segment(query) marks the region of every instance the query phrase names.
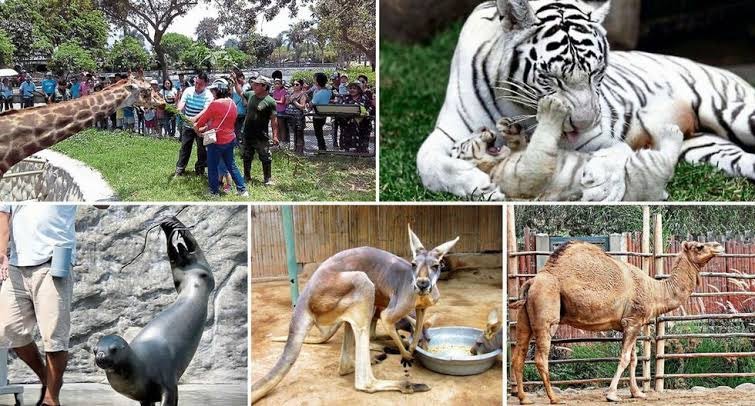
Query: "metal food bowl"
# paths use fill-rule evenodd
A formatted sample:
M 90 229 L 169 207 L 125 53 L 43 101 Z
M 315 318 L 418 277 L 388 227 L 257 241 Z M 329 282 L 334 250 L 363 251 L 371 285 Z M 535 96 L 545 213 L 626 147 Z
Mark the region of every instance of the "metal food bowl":
M 482 330 L 470 327 L 448 326 L 427 329 L 427 333 L 429 340 L 428 349 L 438 346 L 448 345 L 466 347 L 467 354 L 460 351 L 446 354 L 440 353 L 432 353 L 419 347 L 416 348 L 416 356 L 425 367 L 433 371 L 444 374 L 462 376 L 480 374 L 493 366 L 497 357 L 501 353 L 501 349 L 481 355 L 472 355 L 468 352 L 483 332 Z

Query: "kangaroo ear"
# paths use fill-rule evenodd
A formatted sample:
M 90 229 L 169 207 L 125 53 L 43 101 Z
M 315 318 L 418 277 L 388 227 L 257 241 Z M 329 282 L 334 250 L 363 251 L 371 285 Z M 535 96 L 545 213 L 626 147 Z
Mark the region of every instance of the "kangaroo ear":
M 484 334 L 486 338 L 490 340 L 500 329 L 502 324 L 499 318 L 497 309 L 494 309 L 489 313 L 486 328 Z
M 456 239 L 446 242 L 434 248 L 433 251 L 437 252 L 439 254 L 438 258 L 439 260 L 443 258 L 455 245 L 458 241 L 460 237 L 456 237 Z
M 609 14 L 611 6 L 611 1 L 609 0 L 597 7 L 589 14 L 590 17 L 590 21 L 600 24 L 602 24 Z
M 529 28 L 538 22 L 537 18 L 534 11 L 529 3 L 529 0 L 497 0 L 498 11 L 502 19 L 505 31 L 515 31 Z
M 424 250 L 424 247 L 422 243 L 412 230 L 409 224 L 408 226 L 408 230 L 410 242 L 410 246 L 411 252 L 413 257 L 415 257 L 420 250 Z

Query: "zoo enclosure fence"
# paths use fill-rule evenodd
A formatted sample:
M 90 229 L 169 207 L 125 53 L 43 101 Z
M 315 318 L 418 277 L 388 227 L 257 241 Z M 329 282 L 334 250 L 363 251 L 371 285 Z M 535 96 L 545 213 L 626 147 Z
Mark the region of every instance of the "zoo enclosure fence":
M 637 358 L 642 370 L 636 379 L 643 384 L 643 390 L 649 390 L 652 381 L 657 392 L 664 392 L 666 379 L 683 378 L 720 378 L 755 377 L 755 372 L 682 373 L 670 374 L 665 372 L 665 361 L 673 359 L 715 358 L 736 358 L 755 357 L 755 352 L 697 353 L 666 353 L 667 342 L 676 340 L 709 338 L 713 339 L 740 338 L 755 339 L 755 332 L 731 333 L 690 333 L 666 334 L 668 323 L 704 320 L 726 320 L 755 318 L 755 312 L 739 313 L 733 306 L 731 300 L 742 305 L 755 296 L 755 291 L 741 289 L 755 279 L 755 274 L 742 272 L 742 268 L 752 273 L 755 268 L 755 245 L 742 243 L 738 241 L 725 241 L 726 253 L 714 258 L 699 275 L 705 281 L 710 281 L 692 293 L 689 302 L 680 308 L 684 312 L 686 307 L 693 313 L 661 315 L 646 325 L 637 341 L 641 344 L 641 355 Z M 653 249 L 650 244 L 650 206 L 643 206 L 643 230 L 640 241 L 631 237 L 622 242 L 622 251 L 607 251 L 607 253 L 639 267 L 650 276 L 659 279 L 668 278 L 663 269 L 669 268 L 681 247 L 681 242 L 672 240 L 670 244 L 670 252 L 664 252 L 662 218 L 660 214 L 655 215 Z M 533 258 L 537 258 L 543 263 L 552 252 L 548 250 L 526 250 L 532 246 L 526 242 L 530 237 L 525 230 L 525 251 L 518 251 L 514 206 L 507 206 L 507 279 L 507 295 L 509 303 L 519 300 L 520 286 L 527 280 L 536 276 Z M 595 337 L 568 326 L 560 326 L 558 337 L 552 340 L 553 344 L 620 342 L 620 337 Z M 550 360 L 550 364 L 618 362 L 618 357 Z M 612 377 L 550 381 L 555 385 L 571 385 L 610 382 Z M 515 337 L 516 318 L 517 310 L 509 309 L 509 338 Z M 707 309 L 719 306 L 718 298 L 725 298 L 727 313 L 709 313 Z M 515 384 L 509 361 L 509 373 L 512 394 Z M 542 381 L 528 381 L 523 384 L 530 386 L 542 385 Z M 655 374 L 651 377 L 651 363 L 655 361 Z M 509 341 L 509 351 L 513 350 L 515 342 Z M 700 237 L 700 241 L 713 239 Z M 651 355 L 655 346 L 655 357 Z M 629 380 L 622 376 L 621 381 Z M 655 327 L 651 333 L 650 325 Z M 534 364 L 532 360 L 525 364 Z

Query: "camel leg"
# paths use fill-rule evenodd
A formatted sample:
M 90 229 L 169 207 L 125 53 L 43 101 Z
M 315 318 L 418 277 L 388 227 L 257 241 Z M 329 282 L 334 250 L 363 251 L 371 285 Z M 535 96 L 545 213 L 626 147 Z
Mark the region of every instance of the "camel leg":
M 630 374 L 630 391 L 633 398 L 645 399 L 647 396 L 642 392 L 637 383 L 636 378 L 636 368 L 638 364 L 636 350 L 633 342 L 631 349 Z
M 537 329 L 535 332 L 536 347 L 535 360 L 536 366 L 540 374 L 543 381 L 544 387 L 551 404 L 558 404 L 563 403 L 555 394 L 552 388 L 550 381 L 548 362 L 551 342 L 550 325 L 546 328 L 542 329 Z
M 346 323 L 344 327 L 344 334 L 341 351 L 339 370 L 339 375 L 346 375 L 354 372 L 355 368 L 354 359 L 353 355 L 355 350 L 355 338 L 354 333 L 350 324 Z
M 624 328 L 624 336 L 622 342 L 622 347 L 620 353 L 620 358 L 617 370 L 612 380 L 608 391 L 606 394 L 606 400 L 617 402 L 621 400 L 617 393 L 618 383 L 624 371 L 631 362 L 631 352 L 635 350 L 635 345 L 636 339 L 639 329 L 631 328 Z
M 517 388 L 517 394 L 520 404 L 524 405 L 533 403 L 527 396 L 524 390 L 524 372 L 525 360 L 528 350 L 530 341 L 532 337 L 532 331 L 529 324 L 529 319 L 525 309 L 521 309 L 518 314 L 516 329 L 516 343 L 512 355 L 512 368 Z

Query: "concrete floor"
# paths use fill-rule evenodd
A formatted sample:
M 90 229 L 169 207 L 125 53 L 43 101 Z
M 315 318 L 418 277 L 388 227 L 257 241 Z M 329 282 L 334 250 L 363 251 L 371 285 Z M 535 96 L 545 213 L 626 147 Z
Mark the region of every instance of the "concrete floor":
M 482 374 L 464 377 L 443 375 L 424 369 L 419 363 L 409 369 L 410 381 L 429 384 L 431 391 L 407 395 L 396 392 L 383 392 L 368 394 L 354 389 L 354 374 L 339 376 L 337 371 L 343 332 L 342 328 L 328 343 L 319 345 L 305 345 L 292 368 L 274 390 L 257 403 L 261 405 L 289 405 L 350 404 L 390 405 L 403 404 L 445 404 L 498 405 L 502 404 L 502 363 L 498 362 L 489 370 Z M 490 271 L 458 272 L 453 280 L 439 282 L 441 297 L 439 303 L 427 311 L 428 315 L 439 314 L 436 326 L 455 325 L 484 328 L 489 310 L 502 307 L 502 275 L 499 269 Z M 270 341 L 271 336 L 286 336 L 291 316 L 291 303 L 288 284 L 284 282 L 258 283 L 252 282 L 252 351 L 251 355 L 252 381 L 257 380 L 269 371 L 280 356 L 284 343 Z M 373 374 L 379 379 L 404 379 L 404 368 L 399 364 L 399 355 L 390 355 L 387 360 L 373 367 Z M 378 323 L 378 334 L 384 333 Z
M 247 385 L 243 384 L 221 385 L 214 385 L 188 384 L 179 386 L 179 405 L 184 406 L 240 406 L 248 404 Z M 115 392 L 108 384 L 84 383 L 82 384 L 64 384 L 61 393 L 61 406 L 133 406 L 139 403 L 129 399 Z M 24 385 L 24 405 L 34 405 L 39 398 L 40 385 Z M 0 406 L 14 406 L 14 400 L 12 395 L 0 395 Z

